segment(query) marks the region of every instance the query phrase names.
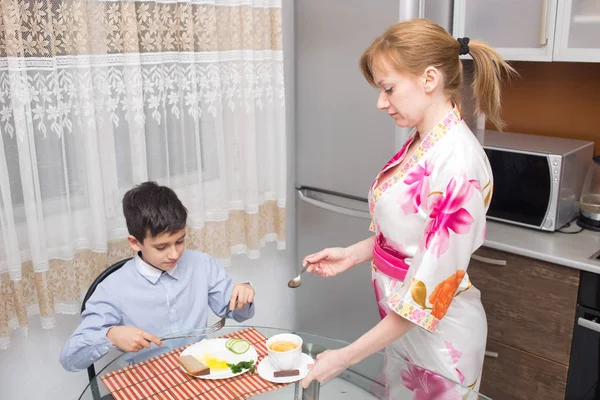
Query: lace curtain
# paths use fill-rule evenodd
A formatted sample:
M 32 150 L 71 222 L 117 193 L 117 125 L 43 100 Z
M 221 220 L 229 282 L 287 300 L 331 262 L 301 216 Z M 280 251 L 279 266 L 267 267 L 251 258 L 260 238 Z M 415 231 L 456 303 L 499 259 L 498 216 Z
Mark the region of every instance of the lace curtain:
M 95 276 L 113 262 L 132 255 L 124 238 L 127 234 L 120 203 L 124 192 L 141 181 L 154 180 L 174 188 L 189 211 L 188 248 L 200 249 L 226 262 L 232 253 L 245 253 L 255 259 L 266 241 L 276 241 L 279 248 L 285 247 L 285 113 L 280 0 L 173 0 L 146 1 L 54 0 L 0 0 L 0 348 L 9 346 L 10 330 L 19 326 L 27 329 L 29 318 L 39 313 L 43 328 L 53 328 L 55 313 L 78 313 L 82 296 Z

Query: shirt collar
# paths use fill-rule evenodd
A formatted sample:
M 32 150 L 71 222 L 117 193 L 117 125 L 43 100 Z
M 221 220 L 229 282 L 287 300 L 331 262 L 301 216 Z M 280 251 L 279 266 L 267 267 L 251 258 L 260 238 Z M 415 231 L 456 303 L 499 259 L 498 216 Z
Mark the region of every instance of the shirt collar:
M 161 276 L 165 273 L 169 275 L 175 279 L 178 279 L 176 272 L 178 266 L 177 265 L 169 271 L 163 271 L 145 262 L 139 254 L 135 257 L 135 265 L 140 274 L 146 278 L 150 283 L 155 284 L 159 280 Z

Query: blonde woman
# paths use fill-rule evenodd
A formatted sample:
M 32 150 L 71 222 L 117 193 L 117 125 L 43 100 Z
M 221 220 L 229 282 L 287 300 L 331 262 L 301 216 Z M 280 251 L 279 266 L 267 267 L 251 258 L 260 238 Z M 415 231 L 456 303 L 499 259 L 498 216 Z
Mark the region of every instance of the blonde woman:
M 373 236 L 346 248 L 330 248 L 306 257 L 304 261 L 314 263 L 308 270 L 324 277 L 334 276 L 353 266 L 372 259 L 372 281 L 382 321 L 349 346 L 321 354 L 303 383 L 305 387 L 313 380 L 324 382 L 333 378 L 345 369 L 388 345 L 390 353 L 423 367 L 396 370 L 390 365 L 387 372 L 391 398 L 398 398 L 400 391 L 411 391 L 416 399 L 458 399 L 461 395 L 453 385 L 430 374 L 427 369 L 474 389 L 479 387 L 487 335 L 487 323 L 479 292 L 470 282 L 467 270 L 471 254 L 484 243 L 487 210 L 492 195 L 493 177 L 485 152 L 461 117 L 460 87 L 462 78 L 460 55 L 471 54 L 475 69 L 473 88 L 478 110 L 501 130 L 500 105 L 501 76 L 516 73 L 494 50 L 484 43 L 466 38 L 455 39 L 445 29 L 426 19 L 416 19 L 396 24 L 375 40 L 360 58 L 360 66 L 367 81 L 380 91 L 376 106 L 390 115 L 399 127 L 414 127 L 410 137 L 399 152 L 385 165 L 372 184 L 369 196 Z

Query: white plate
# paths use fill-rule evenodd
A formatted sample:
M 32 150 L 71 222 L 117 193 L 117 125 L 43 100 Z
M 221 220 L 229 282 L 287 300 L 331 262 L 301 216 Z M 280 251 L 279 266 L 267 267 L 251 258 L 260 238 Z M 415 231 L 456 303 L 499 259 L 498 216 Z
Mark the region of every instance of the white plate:
M 303 352 L 301 358 L 301 362 L 298 368 L 299 370 L 299 375 L 287 377 L 281 377 L 275 378 L 273 374 L 277 369 L 271 364 L 269 356 L 265 357 L 258 366 L 257 371 L 260 377 L 268 381 L 275 383 L 289 383 L 297 381 L 302 379 L 307 376 L 308 372 L 308 364 L 314 364 L 314 360 L 308 355 Z
M 227 349 L 225 345 L 228 339 L 207 339 L 190 346 L 181 353 L 179 357 L 188 355 L 197 356 L 200 362 L 206 354 L 210 354 L 218 359 L 222 359 L 231 364 L 236 364 L 243 361 L 254 361 L 254 367 L 258 359 L 258 355 L 255 348 L 251 345 L 247 352 L 243 354 L 236 354 Z M 242 374 L 250 370 L 245 369 L 238 373 L 233 373 L 229 368 L 225 370 L 213 371 L 208 375 L 196 376 L 189 374 L 188 375 L 203 379 L 224 379 L 234 377 Z M 179 366 L 183 372 L 187 373 L 181 365 Z

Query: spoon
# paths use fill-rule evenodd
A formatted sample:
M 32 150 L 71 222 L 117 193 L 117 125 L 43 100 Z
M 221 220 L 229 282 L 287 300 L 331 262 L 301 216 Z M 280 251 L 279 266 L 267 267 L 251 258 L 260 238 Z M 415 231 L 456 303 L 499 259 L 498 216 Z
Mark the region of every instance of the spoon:
M 301 275 L 307 270 L 310 265 L 312 265 L 311 263 L 307 263 L 307 265 L 301 270 L 300 274 L 288 282 L 288 287 L 292 288 L 296 288 L 300 286 L 301 284 Z

